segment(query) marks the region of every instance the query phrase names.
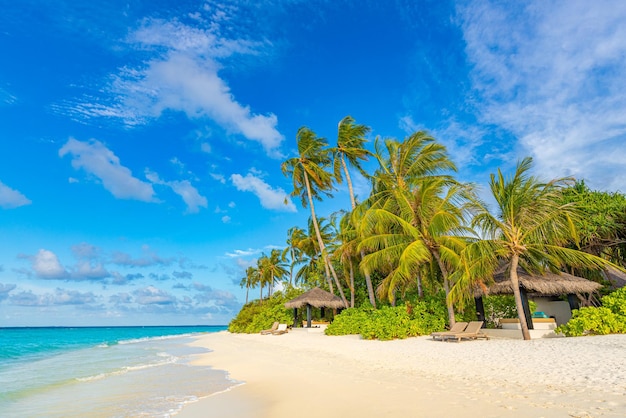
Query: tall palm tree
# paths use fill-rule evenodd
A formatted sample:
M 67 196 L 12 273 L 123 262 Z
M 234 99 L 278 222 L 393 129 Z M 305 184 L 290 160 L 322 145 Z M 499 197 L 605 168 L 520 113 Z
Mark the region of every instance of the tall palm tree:
M 460 266 L 460 254 L 466 243 L 464 235 L 468 232 L 465 223 L 469 192 L 467 186 L 451 183 L 447 179 L 435 177 L 424 177 L 411 191 L 397 190 L 394 199 L 388 199 L 381 208 L 372 208 L 366 213 L 362 223 L 362 246 L 371 251 L 363 260 L 363 264 L 366 269 L 384 269 L 391 262 L 393 266 L 379 286 L 379 294 L 393 300 L 396 290 L 412 282 L 414 278 L 419 276 L 425 265 L 435 262 L 441 275 L 446 296 L 449 324 L 455 324 L 454 308 L 449 297 L 451 272 Z
M 356 207 L 356 200 L 351 177 L 348 168 L 348 164 L 359 171 L 366 179 L 369 175 L 364 171 L 361 165 L 361 161 L 366 161 L 371 154 L 371 152 L 365 149 L 365 144 L 368 140 L 364 137 L 370 132 L 370 128 L 365 125 L 357 124 L 351 116 L 346 116 L 339 122 L 338 127 L 337 146 L 331 150 L 334 158 L 334 175 L 337 182 L 341 183 L 344 175 L 348 187 L 352 210 Z
M 326 140 L 317 136 L 313 131 L 306 127 L 301 127 L 298 131 L 296 137 L 298 152 L 298 156 L 286 160 L 281 167 L 284 174 L 292 178 L 293 186 L 292 196 L 300 196 L 303 207 L 309 206 L 314 224 L 317 238 L 322 257 L 336 284 L 342 300 L 347 306 L 347 301 L 321 236 L 313 202 L 314 199 L 321 200 L 321 193 L 330 197 L 333 186 L 333 175 L 327 170 L 332 162 L 329 153 L 325 148 L 327 144 Z
M 364 177 L 368 178 L 369 176 L 364 170 L 361 165 L 361 161 L 365 161 L 373 154 L 364 148 L 367 141 L 365 137 L 371 129 L 365 125 L 355 123 L 354 119 L 350 116 L 346 116 L 339 122 L 338 127 L 337 145 L 332 151 L 334 159 L 334 174 L 336 179 L 340 184 L 343 178 L 342 171 L 345 176 L 350 198 L 352 211 L 354 211 L 357 205 L 352 180 L 348 168 L 348 164 L 359 171 Z M 366 271 L 364 274 L 369 299 L 372 306 L 376 307 L 376 301 L 370 274 Z M 361 259 L 365 254 L 361 251 Z M 351 274 L 355 273 L 350 269 Z
M 594 269 L 606 267 L 609 263 L 598 257 L 578 250 L 564 247 L 573 240 L 577 242 L 577 232 L 574 226 L 577 219 L 580 215 L 578 208 L 572 203 L 563 203 L 562 196 L 563 189 L 572 184 L 573 179 L 562 178 L 544 182 L 529 174 L 532 164 L 532 158 L 524 158 L 517 166 L 514 175 L 510 178 L 505 178 L 500 170 L 490 178 L 490 189 L 496 204 L 497 214 L 492 214 L 483 203 L 476 206 L 477 213 L 473 219 L 472 226 L 479 228 L 485 238 L 469 245 L 464 252 L 463 257 L 467 271 L 455 285 L 453 297 L 459 299 L 472 288 L 475 281 L 489 279 L 502 261 L 506 264 L 513 290 L 523 337 L 526 341 L 530 338 L 519 287 L 518 266 L 531 274 L 541 274 L 547 270 L 558 272 L 569 266 Z

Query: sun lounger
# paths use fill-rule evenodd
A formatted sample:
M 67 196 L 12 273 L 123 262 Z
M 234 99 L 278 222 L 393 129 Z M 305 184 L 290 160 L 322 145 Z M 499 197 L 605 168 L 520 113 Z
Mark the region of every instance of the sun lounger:
M 462 332 L 457 333 L 444 336 L 442 340 L 447 341 L 455 340 L 458 342 L 464 339 L 475 339 L 482 338 L 489 339 L 489 337 L 481 331 L 483 321 L 473 321 L 468 324 L 466 329 Z
M 436 339 L 442 340 L 447 335 L 453 335 L 464 331 L 466 328 L 468 324 L 467 322 L 456 322 L 450 329 L 449 331 L 435 332 L 431 333 L 431 336 L 433 340 L 438 340 Z
M 260 331 L 260 334 L 264 335 L 268 335 L 275 331 L 278 327 L 279 326 L 279 322 L 277 320 L 276 323 L 275 321 L 270 329 L 268 329 Z
M 270 333 L 273 335 L 281 335 L 287 333 L 288 333 L 287 324 L 279 324 L 278 328 Z

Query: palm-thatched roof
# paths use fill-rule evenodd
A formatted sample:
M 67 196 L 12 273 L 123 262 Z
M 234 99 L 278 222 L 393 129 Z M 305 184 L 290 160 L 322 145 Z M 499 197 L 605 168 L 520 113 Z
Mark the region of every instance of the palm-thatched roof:
M 319 288 L 315 288 L 306 292 L 292 300 L 285 303 L 285 308 L 300 308 L 307 305 L 310 305 L 317 308 L 346 308 L 341 298 Z
M 533 275 L 529 274 L 522 269 L 518 267 L 518 276 L 521 287 L 525 289 L 527 293 L 539 296 L 556 296 L 570 294 L 577 294 L 592 293 L 601 288 L 600 284 L 586 279 L 563 272 L 557 273 L 546 272 L 541 275 Z M 513 293 L 508 271 L 501 269 L 494 276 L 494 283 L 485 287 L 477 287 L 475 290 L 475 296 L 509 294 Z

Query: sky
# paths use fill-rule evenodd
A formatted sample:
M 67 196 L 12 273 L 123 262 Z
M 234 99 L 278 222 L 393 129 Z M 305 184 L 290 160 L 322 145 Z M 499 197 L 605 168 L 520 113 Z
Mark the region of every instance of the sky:
M 347 115 L 372 128 L 368 138 L 403 138 L 418 130 L 426 130 L 446 146 L 458 169 L 457 179 L 484 186 L 498 167 L 509 174 L 521 158 L 532 156 L 535 174 L 544 179 L 567 176 L 583 179 L 593 190 L 626 191 L 626 3 L 614 1 L 346 1 L 289 1 L 113 0 L 98 2 L 51 0 L 0 1 L 0 235 L 0 326 L 36 326 L 225 324 L 237 313 L 247 296 L 239 284 L 244 272 L 260 255 L 285 246 L 287 230 L 295 225 L 305 229 L 310 212 L 289 196 L 293 183 L 281 173 L 281 162 L 295 155 L 295 134 L 303 125 L 335 144 L 337 123 Z M 351 206 L 345 184 L 316 207 L 322 217 Z M 357 193 L 363 199 L 368 193 L 367 182 L 354 173 Z

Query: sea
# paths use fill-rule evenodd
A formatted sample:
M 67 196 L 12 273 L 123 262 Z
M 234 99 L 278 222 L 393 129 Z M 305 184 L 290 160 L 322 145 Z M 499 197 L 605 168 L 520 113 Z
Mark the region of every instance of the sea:
M 225 330 L 226 326 L 192 326 L 168 327 L 56 327 L 34 328 L 0 328 L 0 417 L 169 417 L 177 414 L 187 404 L 211 395 L 228 390 L 241 383 L 229 379 L 227 372 L 204 366 L 195 366 L 189 363 L 194 355 L 206 353 L 206 349 L 193 347 L 188 344 L 202 334 Z

